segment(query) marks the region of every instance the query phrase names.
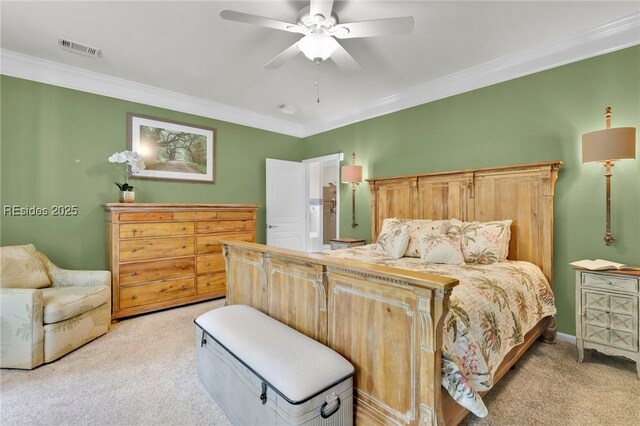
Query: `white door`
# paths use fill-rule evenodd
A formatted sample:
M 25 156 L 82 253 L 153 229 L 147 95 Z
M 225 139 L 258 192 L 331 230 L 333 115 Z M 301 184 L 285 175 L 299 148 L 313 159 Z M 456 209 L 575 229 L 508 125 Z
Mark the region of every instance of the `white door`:
M 306 169 L 305 164 L 296 162 L 272 159 L 266 159 L 266 207 L 267 245 L 302 251 L 306 251 Z

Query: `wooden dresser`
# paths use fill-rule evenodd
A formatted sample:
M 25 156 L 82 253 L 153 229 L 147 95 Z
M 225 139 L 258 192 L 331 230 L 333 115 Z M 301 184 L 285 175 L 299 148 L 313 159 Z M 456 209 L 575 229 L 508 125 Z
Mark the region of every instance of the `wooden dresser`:
M 112 277 L 112 318 L 116 319 L 147 312 L 225 296 L 226 290 L 225 265 L 218 240 L 223 239 L 256 242 L 256 212 L 259 205 L 201 204 L 111 203 L 104 206 L 106 213 L 108 254 Z

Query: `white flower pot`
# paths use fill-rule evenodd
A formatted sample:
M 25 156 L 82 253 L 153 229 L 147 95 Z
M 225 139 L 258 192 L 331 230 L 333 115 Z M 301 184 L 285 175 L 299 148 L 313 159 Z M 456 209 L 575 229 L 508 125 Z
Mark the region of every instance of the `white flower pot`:
M 135 199 L 135 192 L 133 191 L 120 191 L 120 193 L 119 202 L 124 203 L 133 203 Z

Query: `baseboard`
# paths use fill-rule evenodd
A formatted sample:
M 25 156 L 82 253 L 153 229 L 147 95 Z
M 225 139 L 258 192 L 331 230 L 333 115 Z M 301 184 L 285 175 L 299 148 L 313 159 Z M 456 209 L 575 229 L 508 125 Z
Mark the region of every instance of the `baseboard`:
M 576 336 L 559 332 L 557 334 L 557 340 L 565 342 L 576 345 Z

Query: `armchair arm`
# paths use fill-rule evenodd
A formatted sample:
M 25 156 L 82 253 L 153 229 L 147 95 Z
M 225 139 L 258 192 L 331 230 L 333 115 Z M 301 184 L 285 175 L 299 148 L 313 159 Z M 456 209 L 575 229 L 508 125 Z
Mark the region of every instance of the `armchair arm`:
M 111 287 L 111 273 L 108 271 L 97 271 L 69 270 L 60 268 L 55 265 L 48 257 L 41 253 L 39 253 L 42 261 L 46 268 L 53 287 L 77 287 L 102 286 L 102 285 Z
M 0 344 L 0 368 L 12 368 L 31 369 L 43 363 L 44 354 L 43 301 L 41 290 L 34 289 L 0 288 L 0 331 L 1 335 Z

